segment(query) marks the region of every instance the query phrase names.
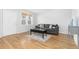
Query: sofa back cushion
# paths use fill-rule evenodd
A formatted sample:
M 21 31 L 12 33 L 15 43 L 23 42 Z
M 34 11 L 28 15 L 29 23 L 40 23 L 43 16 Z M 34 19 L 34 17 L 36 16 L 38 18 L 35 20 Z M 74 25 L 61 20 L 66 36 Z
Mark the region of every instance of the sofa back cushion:
M 50 24 L 44 24 L 44 28 L 49 28 L 50 26 Z
M 37 26 L 36 24 L 36 28 L 44 28 L 44 24 L 38 24 Z
M 40 24 L 40 28 L 44 28 L 44 24 Z
M 57 23 L 56 25 L 52 25 L 52 29 L 58 28 L 58 27 Z
M 39 24 L 35 27 L 37 28 L 41 28 L 50 29 L 55 29 L 58 25 L 46 24 Z

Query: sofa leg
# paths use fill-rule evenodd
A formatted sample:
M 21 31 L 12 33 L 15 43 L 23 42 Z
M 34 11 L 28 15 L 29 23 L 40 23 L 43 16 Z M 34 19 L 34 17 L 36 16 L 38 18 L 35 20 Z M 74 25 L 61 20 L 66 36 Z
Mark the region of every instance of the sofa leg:
M 30 32 L 30 36 L 32 33 L 33 32 Z
M 44 34 L 42 34 L 42 38 L 44 39 Z

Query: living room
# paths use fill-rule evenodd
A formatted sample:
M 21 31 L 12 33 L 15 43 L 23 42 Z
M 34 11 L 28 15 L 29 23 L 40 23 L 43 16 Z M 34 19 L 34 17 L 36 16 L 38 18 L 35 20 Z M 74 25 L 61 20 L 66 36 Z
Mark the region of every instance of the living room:
M 0 9 L 0 23 L 1 21 L 0 26 L 0 36 L 1 36 L 0 40 L 1 38 L 0 42 L 2 42 L 5 44 L 1 44 L 0 48 L 79 48 L 76 45 L 77 42 L 76 42 L 72 36 L 69 36 L 68 31 L 68 27 L 70 24 L 72 20 L 72 17 L 77 16 L 78 16 L 78 10 L 66 9 Z M 41 33 L 35 32 L 34 31 L 32 35 L 29 34 L 29 33 L 31 29 L 36 27 L 36 26 L 40 24 L 47 24 L 52 25 L 48 27 L 52 28 L 50 27 L 52 27 L 53 24 L 54 26 L 54 28 L 58 26 L 58 30 L 57 28 L 56 31 L 57 35 L 51 34 L 46 33 L 48 32 L 43 32 L 47 35 L 43 35 L 47 38 L 42 38 Z M 30 20 L 30 21 L 27 20 L 31 19 Z

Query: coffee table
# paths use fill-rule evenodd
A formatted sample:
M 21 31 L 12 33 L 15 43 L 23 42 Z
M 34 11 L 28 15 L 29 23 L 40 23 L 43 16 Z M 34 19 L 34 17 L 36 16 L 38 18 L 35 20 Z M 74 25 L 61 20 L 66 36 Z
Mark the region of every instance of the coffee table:
M 31 36 L 32 32 L 39 33 L 43 34 L 42 35 L 43 40 L 46 33 L 46 30 L 44 29 L 33 28 L 35 29 L 30 29 L 30 34 Z

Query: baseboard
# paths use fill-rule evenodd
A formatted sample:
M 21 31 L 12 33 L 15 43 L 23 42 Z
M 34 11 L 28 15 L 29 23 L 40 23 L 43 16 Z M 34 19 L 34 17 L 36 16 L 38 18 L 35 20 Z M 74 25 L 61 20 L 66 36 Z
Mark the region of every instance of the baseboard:
M 14 34 L 4 35 L 0 37 L 0 38 L 12 35 L 16 35 L 26 33 L 28 32 L 18 32 Z

